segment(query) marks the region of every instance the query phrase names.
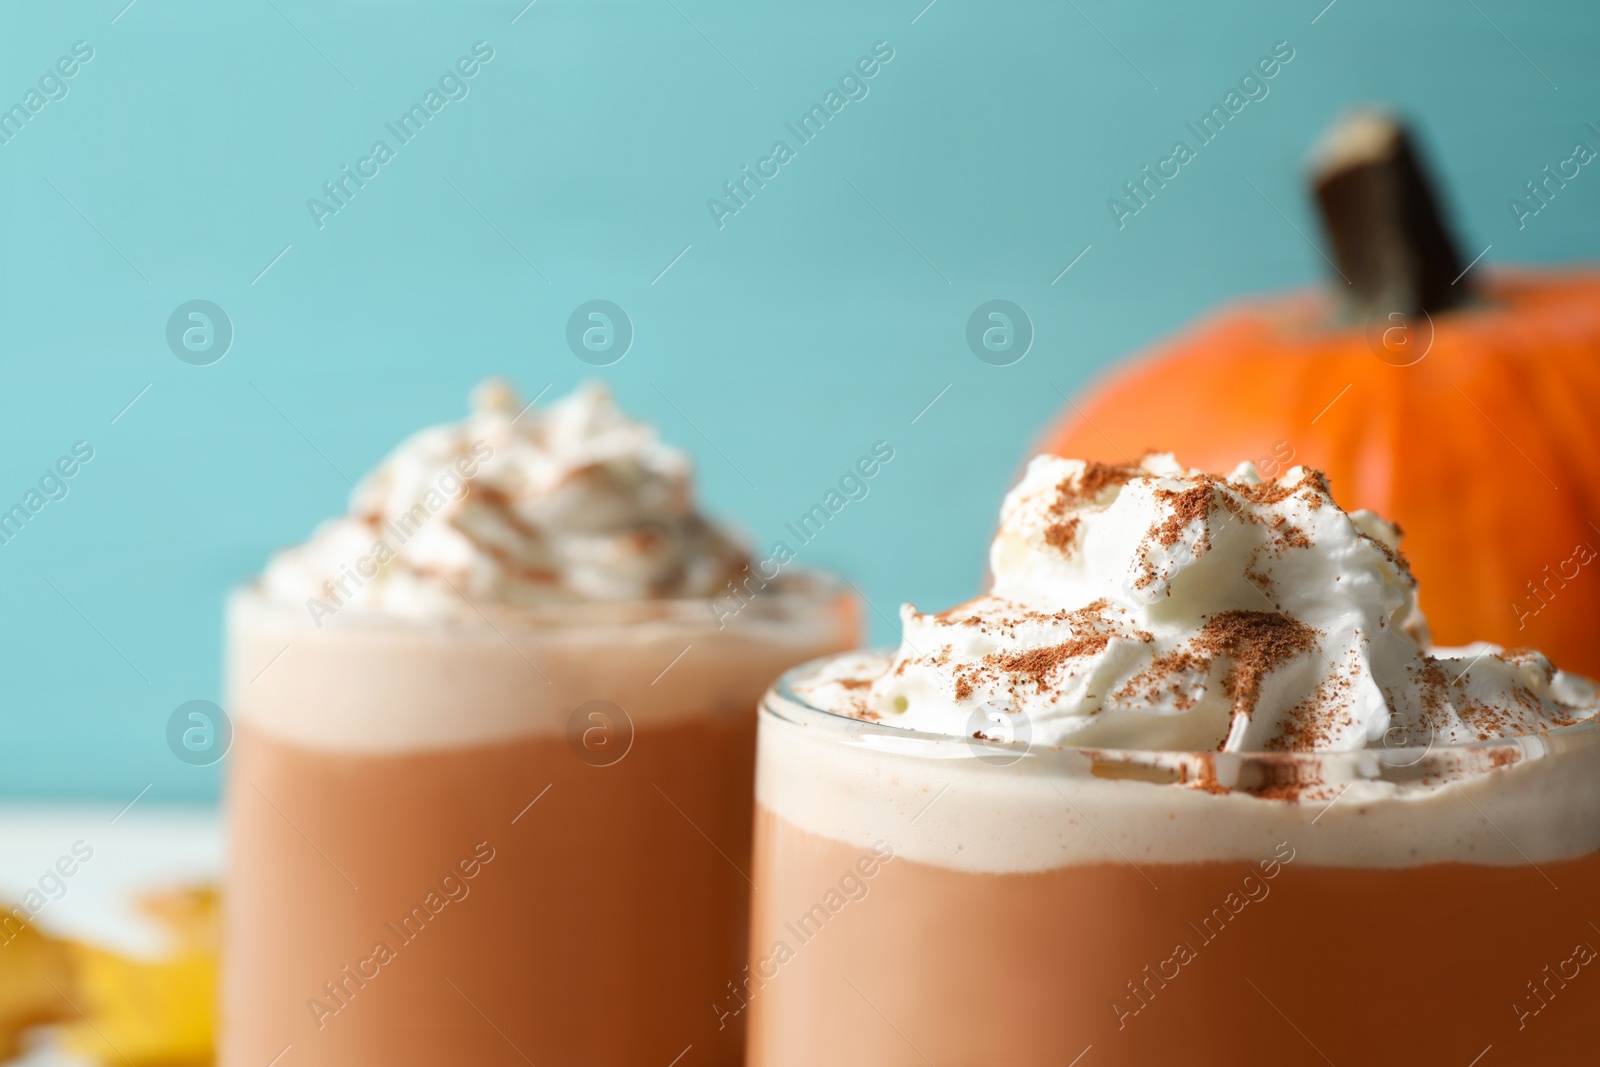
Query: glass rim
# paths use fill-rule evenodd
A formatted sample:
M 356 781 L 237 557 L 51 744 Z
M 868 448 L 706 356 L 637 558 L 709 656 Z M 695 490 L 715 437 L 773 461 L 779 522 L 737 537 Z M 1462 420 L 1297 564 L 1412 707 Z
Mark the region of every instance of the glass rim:
M 1417 768 L 1431 757 L 1464 765 L 1481 764 L 1488 768 L 1554 755 L 1600 743 L 1600 719 L 1588 719 L 1540 733 L 1458 742 L 1347 750 L 1245 751 L 1234 752 L 1123 748 L 1040 743 L 1029 740 L 977 742 L 965 735 L 933 732 L 859 718 L 818 706 L 797 693 L 796 682 L 842 656 L 892 656 L 893 649 L 873 648 L 818 658 L 786 670 L 770 687 L 760 703 L 761 713 L 796 726 L 823 725 L 841 740 L 880 739 L 914 757 L 922 748 L 961 746 L 991 755 L 990 762 L 1006 766 L 1026 758 L 1081 757 L 1093 764 L 1131 767 L 1209 769 L 1251 765 L 1268 770 L 1322 772 L 1335 765 L 1378 762 L 1391 769 Z

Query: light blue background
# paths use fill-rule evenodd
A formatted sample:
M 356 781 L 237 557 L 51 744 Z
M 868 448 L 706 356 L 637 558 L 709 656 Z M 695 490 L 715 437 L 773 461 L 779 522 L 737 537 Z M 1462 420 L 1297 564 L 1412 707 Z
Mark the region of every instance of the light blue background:
M 442 4 L 97 0 L 0 14 L 0 102 L 16 101 L 78 39 L 96 56 L 0 153 L 0 503 L 10 505 L 76 440 L 89 440 L 96 457 L 0 554 L 0 789 L 8 795 L 211 798 L 219 769 L 191 769 L 167 752 L 163 725 L 180 702 L 219 696 L 219 615 L 224 592 L 341 506 L 354 479 L 413 428 L 460 416 L 472 383 L 493 372 L 556 396 L 590 372 L 564 347 L 565 320 L 579 302 L 604 297 L 628 309 L 638 334 L 630 355 L 599 373 L 633 409 L 696 454 L 708 503 L 766 545 L 877 439 L 891 441 L 897 458 L 802 556 L 853 576 L 875 604 L 874 639 L 891 640 L 899 600 L 943 606 L 976 591 L 995 508 L 1042 421 L 1101 368 L 1228 297 L 1322 278 L 1299 168 L 1308 144 L 1342 107 L 1362 100 L 1393 101 L 1415 118 L 1446 185 L 1467 257 L 1493 243 L 1487 262 L 1570 261 L 1600 248 L 1600 176 L 1587 170 L 1519 233 L 1506 201 L 1600 117 L 1599 14 L 1591 4 L 1463 0 L 1406 6 L 1357 1 L 1291 3 L 938 2 L 738 4 L 701 0 L 537 1 L 514 23 L 520 0 Z M 1119 233 L 1105 203 L 1282 39 L 1297 55 L 1211 146 Z M 881 39 L 894 46 L 894 61 L 722 231 L 704 204 Z M 479 39 L 495 48 L 495 59 L 320 232 L 305 204 Z M 979 363 L 963 342 L 967 315 L 988 298 L 1012 299 L 1031 314 L 1038 337 L 1024 361 L 1003 369 Z M 168 314 L 194 297 L 223 305 L 238 331 L 230 354 L 210 368 L 182 364 L 163 341 Z

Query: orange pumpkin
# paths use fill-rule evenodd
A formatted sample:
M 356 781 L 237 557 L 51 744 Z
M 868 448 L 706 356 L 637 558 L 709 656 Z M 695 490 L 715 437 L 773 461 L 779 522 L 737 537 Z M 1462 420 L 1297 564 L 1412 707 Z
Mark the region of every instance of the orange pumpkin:
M 1361 131 L 1365 152 L 1335 151 L 1318 176 L 1318 195 L 1345 284 L 1335 293 L 1298 293 L 1224 310 L 1099 383 L 1070 407 L 1043 443 L 1045 452 L 1121 462 L 1149 449 L 1170 450 L 1189 466 L 1224 472 L 1248 458 L 1270 477 L 1301 463 L 1324 470 L 1344 507 L 1369 508 L 1399 522 L 1436 642 L 1456 645 L 1480 639 L 1543 650 L 1560 666 L 1600 677 L 1600 276 L 1600 272 L 1493 273 L 1470 290 L 1447 283 L 1462 267 L 1433 211 L 1420 170 L 1402 131 L 1373 150 L 1371 128 Z

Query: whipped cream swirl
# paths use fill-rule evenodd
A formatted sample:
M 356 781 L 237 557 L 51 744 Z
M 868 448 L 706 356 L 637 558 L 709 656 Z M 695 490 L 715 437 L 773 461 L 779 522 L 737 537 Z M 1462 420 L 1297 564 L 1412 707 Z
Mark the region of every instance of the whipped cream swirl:
M 902 607 L 903 643 L 894 658 L 843 657 L 806 683 L 806 699 L 859 717 L 936 733 L 1009 739 L 1026 735 L 1035 744 L 1175 751 L 1333 751 L 1487 740 L 1541 732 L 1594 716 L 1600 700 L 1593 682 L 1557 671 L 1541 653 L 1482 644 L 1460 649 L 1431 649 L 1413 578 L 1399 550 L 1399 530 L 1369 511 L 1345 512 L 1334 501 L 1321 472 L 1299 466 L 1268 482 L 1246 463 L 1225 479 L 1184 468 L 1169 455 L 1149 455 L 1130 467 L 1039 456 L 1007 498 L 991 553 L 992 593 L 933 615 Z
M 306 607 L 316 625 L 341 610 L 416 618 L 473 617 L 486 606 L 528 607 L 554 603 L 714 596 L 744 566 L 747 556 L 732 538 L 696 512 L 691 465 L 685 454 L 662 444 L 653 428 L 624 416 L 605 387 L 591 383 L 544 409 L 524 406 L 507 383 L 491 379 L 474 392 L 472 414 L 463 422 L 426 429 L 408 438 L 354 489 L 348 514 L 322 524 L 307 543 L 275 555 L 259 583 L 268 599 Z

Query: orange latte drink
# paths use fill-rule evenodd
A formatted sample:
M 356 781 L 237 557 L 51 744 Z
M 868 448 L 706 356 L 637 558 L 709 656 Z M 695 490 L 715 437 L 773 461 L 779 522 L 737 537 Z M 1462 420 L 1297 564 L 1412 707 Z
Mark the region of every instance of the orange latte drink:
M 1248 467 L 1220 479 L 1150 456 L 1134 467 L 1111 468 L 1041 457 L 1007 501 L 992 555 L 993 593 L 935 615 L 903 609 L 904 641 L 897 653 L 848 653 L 793 670 L 766 696 L 760 722 L 752 937 L 749 964 L 712 1011 L 748 1021 L 751 1065 L 1140 1065 L 1509 1063 L 1560 1066 L 1594 1063 L 1590 1018 L 1600 998 L 1600 728 L 1594 684 L 1558 671 L 1536 651 L 1431 648 L 1394 530 L 1372 514 L 1342 512 L 1314 470 L 1263 483 Z
M 705 1010 L 746 956 L 756 704 L 770 680 L 792 664 L 854 644 L 854 602 L 829 580 L 784 574 L 752 581 L 737 548 L 691 509 L 686 461 L 591 388 L 545 410 L 522 410 L 503 387 L 486 388 L 471 419 L 412 438 L 358 488 L 351 515 L 324 526 L 307 545 L 283 554 L 230 604 L 228 676 L 235 731 L 226 791 L 230 831 L 220 1063 L 232 1067 L 273 1063 L 351 1066 L 668 1063 L 688 1049 L 697 1064 L 740 1064 L 743 1034 Z M 717 598 L 734 580 L 742 596 Z

